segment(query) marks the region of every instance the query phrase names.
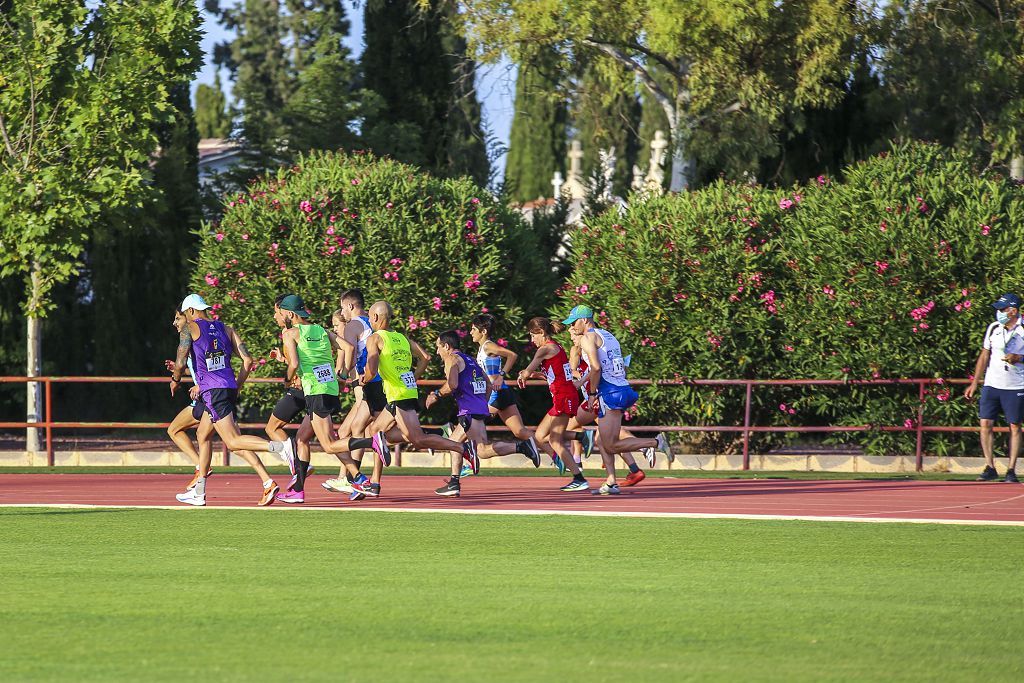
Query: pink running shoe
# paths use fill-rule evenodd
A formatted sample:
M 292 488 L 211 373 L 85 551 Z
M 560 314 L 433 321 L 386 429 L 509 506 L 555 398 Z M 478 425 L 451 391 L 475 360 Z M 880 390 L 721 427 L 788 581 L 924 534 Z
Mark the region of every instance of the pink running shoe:
M 277 500 L 283 503 L 297 503 L 299 504 L 304 503 L 304 492 L 290 490 L 276 495 L 276 500 Z

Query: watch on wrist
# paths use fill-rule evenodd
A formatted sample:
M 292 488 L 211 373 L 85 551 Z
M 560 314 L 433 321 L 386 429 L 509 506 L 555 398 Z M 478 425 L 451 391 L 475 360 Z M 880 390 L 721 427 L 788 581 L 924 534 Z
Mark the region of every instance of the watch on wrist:
M 440 398 L 441 396 L 440 389 L 435 389 L 432 393 L 436 396 L 434 397 Z

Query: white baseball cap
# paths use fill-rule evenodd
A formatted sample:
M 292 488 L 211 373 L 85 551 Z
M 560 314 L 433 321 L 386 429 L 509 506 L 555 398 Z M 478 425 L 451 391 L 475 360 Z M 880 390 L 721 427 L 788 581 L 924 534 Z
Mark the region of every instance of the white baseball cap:
M 197 310 L 197 311 L 204 310 L 211 308 L 199 294 L 192 293 L 185 297 L 182 301 L 179 307 L 180 311 L 185 311 L 190 308 Z

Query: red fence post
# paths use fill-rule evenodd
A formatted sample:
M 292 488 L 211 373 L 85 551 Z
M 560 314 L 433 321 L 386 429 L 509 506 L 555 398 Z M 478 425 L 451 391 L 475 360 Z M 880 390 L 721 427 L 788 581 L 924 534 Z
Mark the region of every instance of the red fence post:
M 55 464 L 55 460 L 52 433 L 52 424 L 53 420 L 52 407 L 52 384 L 48 376 L 44 382 L 45 396 L 46 443 L 47 455 L 47 466 L 52 468 Z
M 751 418 L 751 409 L 753 381 L 746 381 L 745 411 L 743 441 L 743 459 L 742 470 L 750 470 L 749 449 Z
M 917 473 L 923 471 L 923 422 L 925 394 L 925 379 L 919 382 L 919 402 L 917 414 L 915 465 Z

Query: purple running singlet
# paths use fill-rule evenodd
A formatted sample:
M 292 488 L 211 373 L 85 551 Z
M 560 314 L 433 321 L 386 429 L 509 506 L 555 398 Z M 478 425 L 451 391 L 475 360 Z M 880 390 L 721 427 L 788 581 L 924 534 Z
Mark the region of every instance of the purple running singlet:
M 458 385 L 454 393 L 459 411 L 457 416 L 485 416 L 489 415 L 488 399 L 490 391 L 488 378 L 475 359 L 457 350 L 457 354 L 464 362 L 464 369 L 458 374 Z

